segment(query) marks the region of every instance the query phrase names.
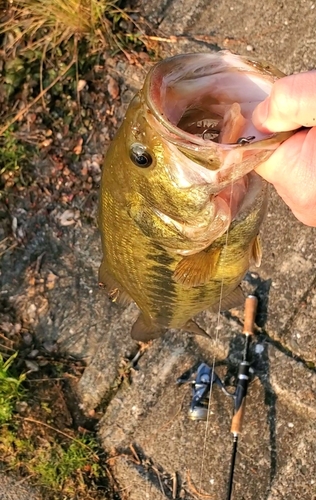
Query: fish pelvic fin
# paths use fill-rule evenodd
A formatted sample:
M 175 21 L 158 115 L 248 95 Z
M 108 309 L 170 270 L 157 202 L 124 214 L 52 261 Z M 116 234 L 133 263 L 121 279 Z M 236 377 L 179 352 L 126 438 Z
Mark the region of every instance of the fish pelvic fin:
M 258 234 L 254 239 L 251 249 L 251 252 L 250 257 L 251 263 L 254 263 L 256 267 L 260 267 L 262 258 L 262 249 L 260 237 Z
M 219 257 L 221 252 L 221 247 L 208 250 L 204 250 L 195 254 L 184 257 L 178 264 L 173 274 L 173 278 L 177 283 L 181 284 L 186 288 L 196 287 L 208 283 L 215 272 Z
M 213 312 L 225 311 L 230 309 L 239 307 L 244 304 L 245 298 L 244 294 L 240 286 L 238 286 L 235 290 L 225 297 L 219 302 L 211 306 L 210 310 Z
M 187 332 L 192 333 L 196 335 L 199 335 L 209 338 L 211 337 L 205 332 L 205 330 L 200 327 L 194 320 L 191 319 L 187 321 L 187 323 L 180 329 Z
M 133 300 L 129 295 L 122 287 L 113 277 L 109 271 L 107 267 L 107 263 L 104 258 L 99 269 L 99 287 L 104 288 L 108 296 L 111 301 L 123 306 L 129 305 Z
M 166 332 L 166 328 L 162 328 L 151 323 L 152 322 L 147 322 L 142 312 L 134 324 L 133 324 L 131 332 L 131 336 L 134 340 L 142 342 L 147 342 L 154 339 L 158 338 Z

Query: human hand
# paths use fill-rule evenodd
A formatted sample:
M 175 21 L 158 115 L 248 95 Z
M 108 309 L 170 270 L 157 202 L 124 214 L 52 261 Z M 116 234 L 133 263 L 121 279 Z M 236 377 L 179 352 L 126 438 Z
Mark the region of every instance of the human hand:
M 253 122 L 257 129 L 267 132 L 277 132 L 293 130 L 303 127 L 311 127 L 311 128 L 299 131 L 288 139 L 278 147 L 267 161 L 260 165 L 256 170 L 261 176 L 274 185 L 277 191 L 299 220 L 307 225 L 316 227 L 316 70 L 304 73 L 289 76 L 276 81 L 268 98 L 257 106 L 253 113 Z

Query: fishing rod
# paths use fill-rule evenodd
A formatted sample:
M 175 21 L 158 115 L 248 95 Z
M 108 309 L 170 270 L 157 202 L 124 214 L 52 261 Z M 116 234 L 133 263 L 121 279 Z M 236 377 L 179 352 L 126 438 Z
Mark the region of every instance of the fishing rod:
M 233 435 L 233 443 L 229 478 L 227 500 L 231 500 L 232 496 L 233 483 L 238 442 L 238 437 L 241 432 L 245 410 L 247 392 L 250 376 L 250 370 L 249 351 L 251 339 L 254 334 L 254 326 L 257 309 L 258 301 L 257 297 L 253 295 L 249 295 L 246 299 L 244 313 L 244 322 L 243 333 L 246 337 L 243 357 L 243 361 L 240 363 L 237 378 L 237 386 L 234 395 L 234 412 L 231 425 L 231 431 Z
M 177 380 L 178 384 L 191 383 L 193 393 L 191 403 L 189 410 L 189 417 L 193 420 L 207 420 L 210 390 L 214 383 L 218 385 L 225 394 L 233 399 L 234 405 L 233 415 L 230 429 L 233 435 L 233 443 L 228 484 L 227 500 L 231 500 L 232 496 L 234 475 L 238 444 L 238 437 L 241 432 L 245 410 L 247 392 L 251 371 L 249 356 L 251 340 L 254 334 L 254 326 L 257 309 L 258 301 L 257 297 L 249 294 L 245 301 L 243 334 L 245 335 L 245 343 L 242 362 L 239 365 L 236 390 L 233 393 L 227 390 L 223 382 L 213 369 L 205 363 L 200 364 L 194 380 L 182 377 Z

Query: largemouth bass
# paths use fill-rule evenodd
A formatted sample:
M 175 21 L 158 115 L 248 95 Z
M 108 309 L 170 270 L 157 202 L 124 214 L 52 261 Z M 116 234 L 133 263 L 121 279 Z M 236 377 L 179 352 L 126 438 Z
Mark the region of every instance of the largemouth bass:
M 266 209 L 267 199 L 267 185 L 253 170 L 261 162 L 267 159 L 276 147 L 293 133 L 264 134 L 254 128 L 251 119 L 253 108 L 269 94 L 274 81 L 285 75 L 270 66 L 225 51 L 215 53 L 203 53 L 176 56 L 160 62 L 149 72 L 142 89 L 132 100 L 123 122 L 107 152 L 102 174 L 99 211 L 99 222 L 104 256 L 99 273 L 99 280 L 112 300 L 126 304 L 133 299 L 141 310 L 140 316 L 133 326 L 131 334 L 134 339 L 145 341 L 159 336 L 170 328 L 180 328 L 197 333 L 203 332 L 192 319 L 198 313 L 208 308 L 225 310 L 240 304 L 243 297 L 239 286 L 252 261 L 260 266 L 261 254 L 258 233 Z

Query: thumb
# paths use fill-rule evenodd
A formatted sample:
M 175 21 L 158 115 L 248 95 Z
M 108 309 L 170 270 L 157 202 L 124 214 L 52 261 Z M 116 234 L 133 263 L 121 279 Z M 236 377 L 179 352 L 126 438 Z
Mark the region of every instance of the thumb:
M 258 105 L 253 112 L 252 120 L 257 129 L 264 131 L 275 132 L 294 130 L 302 126 L 307 127 L 311 127 L 316 125 L 316 103 L 315 99 L 316 89 L 316 71 L 311 71 L 306 73 L 302 73 L 285 77 L 275 82 L 272 88 L 271 95 Z

